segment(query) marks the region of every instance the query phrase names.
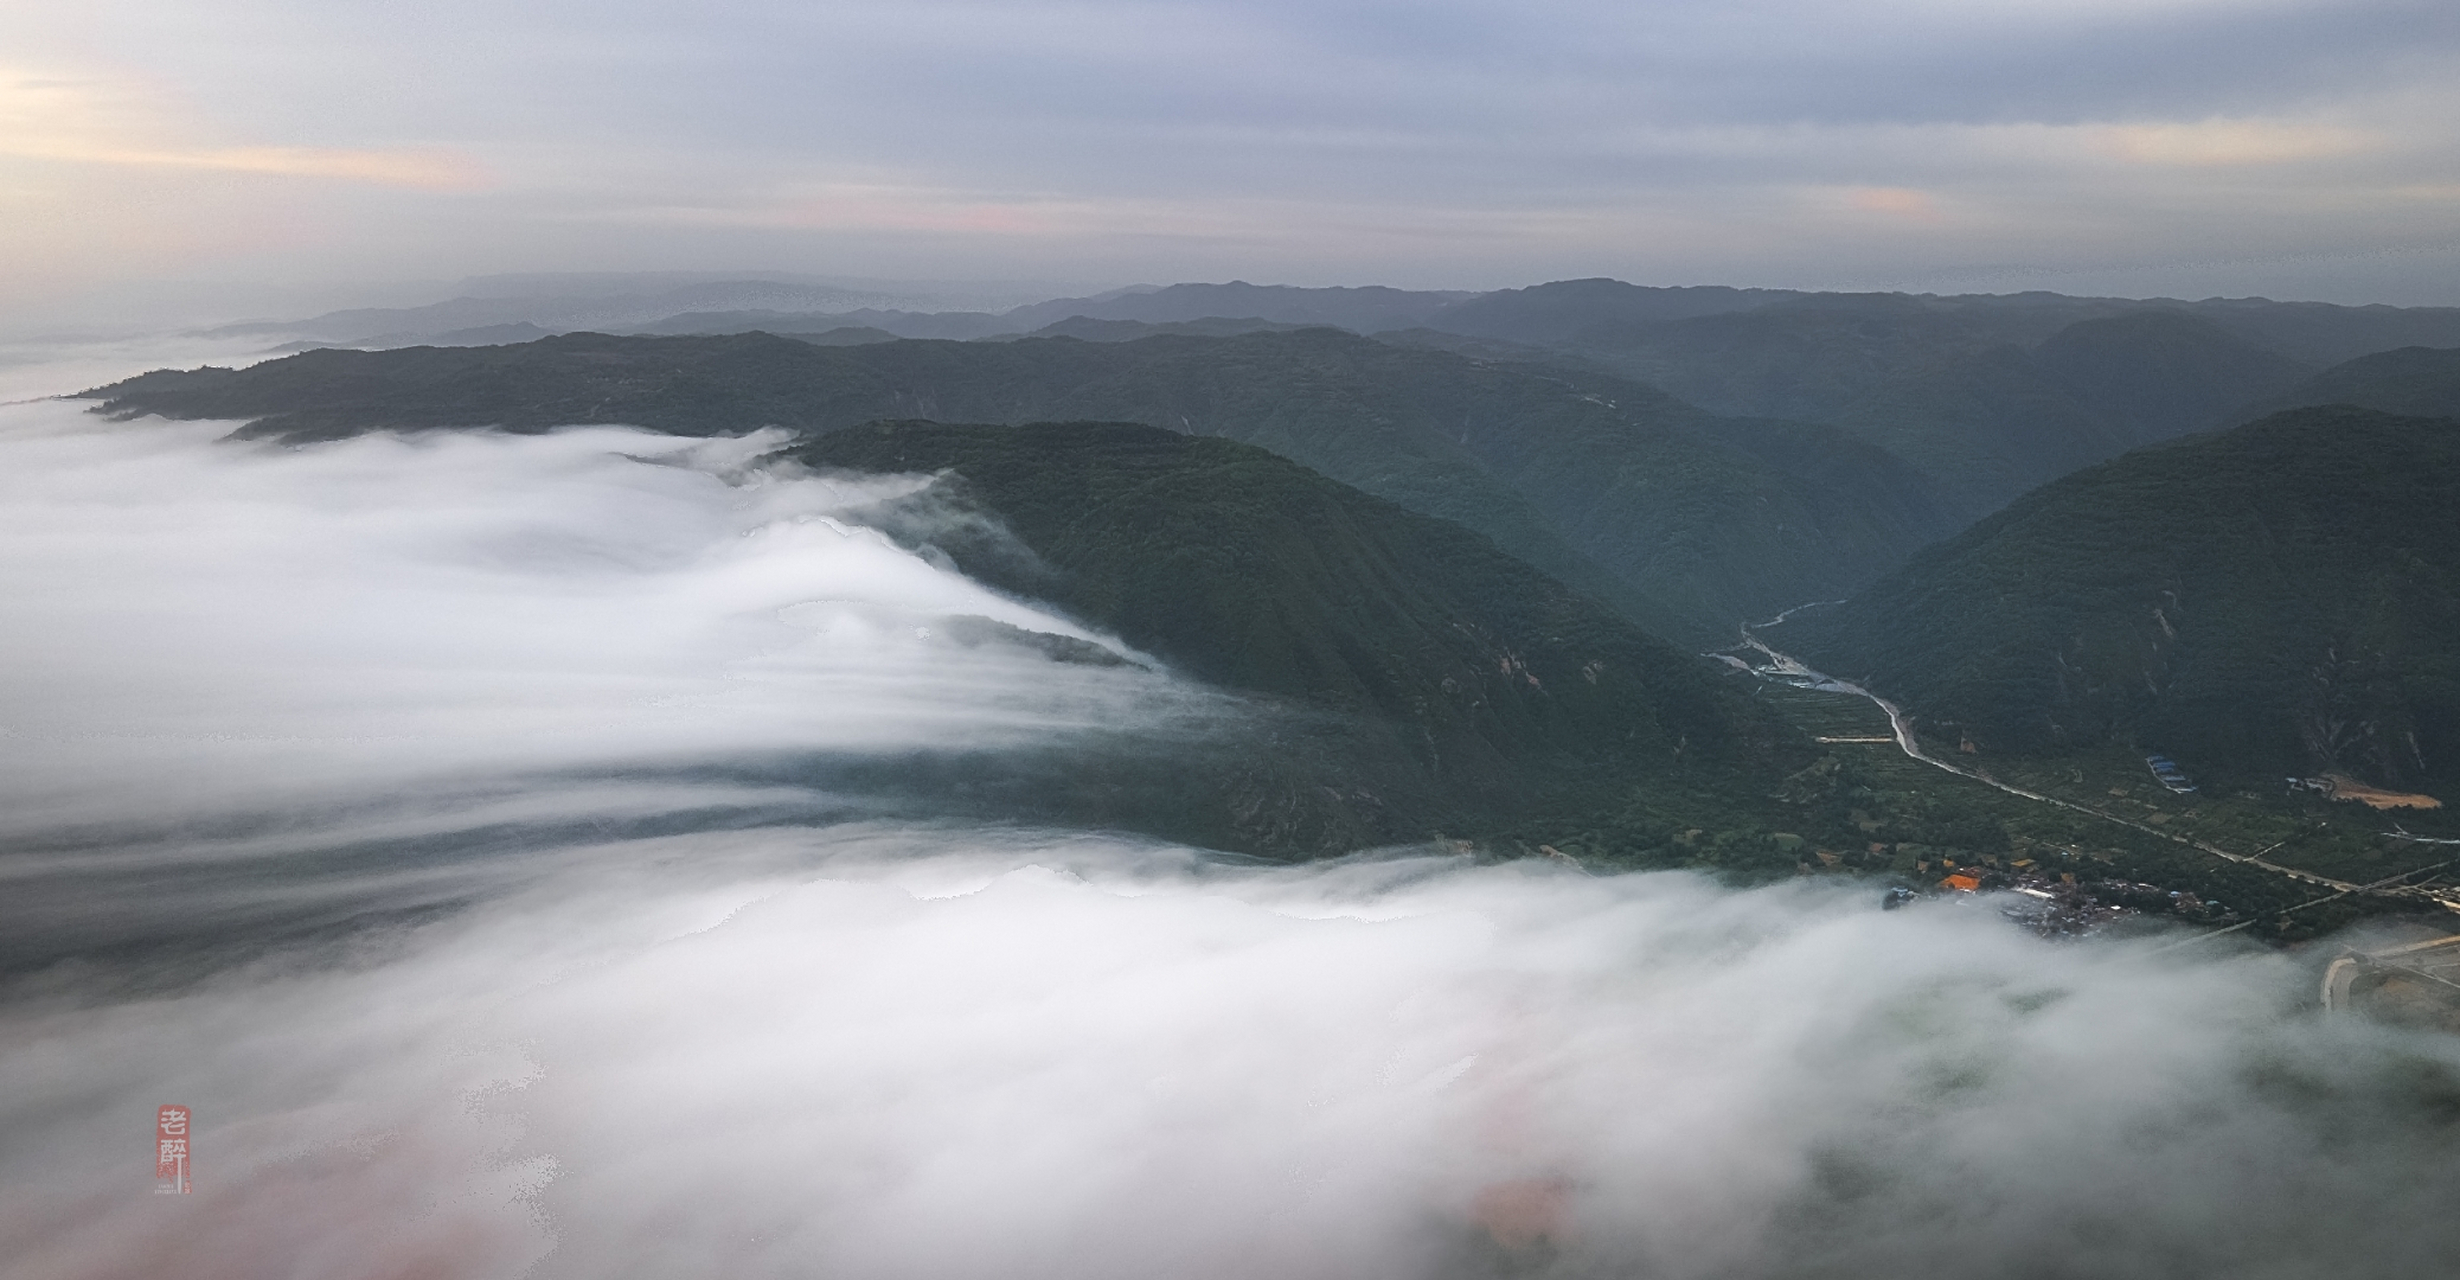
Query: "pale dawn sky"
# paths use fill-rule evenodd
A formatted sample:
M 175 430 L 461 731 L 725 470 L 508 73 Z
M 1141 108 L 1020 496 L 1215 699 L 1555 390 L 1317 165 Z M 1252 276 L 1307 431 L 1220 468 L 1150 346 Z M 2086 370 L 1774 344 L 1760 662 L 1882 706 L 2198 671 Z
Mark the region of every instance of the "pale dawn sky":
M 335 4 L 327 0 L 7 0 L 0 23 L 0 289 L 34 309 L 143 281 L 404 282 L 508 271 L 769 269 L 875 277 L 1051 280 L 1094 285 L 1203 279 L 1484 288 L 1595 274 L 1648 283 L 2295 297 L 2460 305 L 2460 7 L 2445 0 L 1712 0 L 1377 3 L 1237 0 L 944 3 L 933 0 Z

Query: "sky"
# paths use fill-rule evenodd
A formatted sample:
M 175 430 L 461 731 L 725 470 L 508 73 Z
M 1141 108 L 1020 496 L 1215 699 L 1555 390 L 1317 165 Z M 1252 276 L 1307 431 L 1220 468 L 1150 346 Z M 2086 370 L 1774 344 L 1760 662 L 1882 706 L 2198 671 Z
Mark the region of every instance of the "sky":
M 290 0 L 102 0 L 71 6 L 9 0 L 0 7 L 0 287 L 17 311 L 89 309 L 184 281 L 275 310 L 322 300 L 426 302 L 442 282 L 488 272 L 770 269 L 879 278 L 1054 281 L 1069 287 L 1212 279 L 1481 289 L 1604 274 L 1642 283 L 2280 297 L 2460 305 L 2460 9 L 2439 0 L 1708 0 L 1377 3 L 859 0 L 349 5 Z

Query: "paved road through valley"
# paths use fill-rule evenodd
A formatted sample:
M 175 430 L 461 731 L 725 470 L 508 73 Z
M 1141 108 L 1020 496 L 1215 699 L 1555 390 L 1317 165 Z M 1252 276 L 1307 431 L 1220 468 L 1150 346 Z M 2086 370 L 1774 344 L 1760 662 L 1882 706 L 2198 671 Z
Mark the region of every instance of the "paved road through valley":
M 2348 893 L 2364 891 L 2367 887 L 2276 864 L 2258 855 L 2239 854 L 2109 812 L 2004 783 L 1978 770 L 1968 768 L 1928 753 L 1917 740 L 1910 720 L 1896 704 L 1856 684 L 1821 673 L 1789 655 L 1774 650 L 1744 628 L 1745 645 L 1766 657 L 1772 670 L 1780 674 L 1867 699 L 1886 713 L 1897 746 L 1912 759 L 2014 795 L 2115 823 L 2233 862 L 2255 866 L 2303 882 Z

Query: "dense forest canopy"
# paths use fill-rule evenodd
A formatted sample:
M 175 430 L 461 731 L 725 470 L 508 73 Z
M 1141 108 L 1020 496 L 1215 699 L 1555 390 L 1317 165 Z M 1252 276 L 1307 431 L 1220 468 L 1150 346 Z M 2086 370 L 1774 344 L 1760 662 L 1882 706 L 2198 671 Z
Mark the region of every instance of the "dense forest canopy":
M 2172 754 L 2195 769 L 2245 780 L 2342 768 L 2378 782 L 2449 785 L 2460 780 L 2460 519 L 2460 422 L 2330 406 L 2282 413 L 2230 431 L 2138 451 L 2048 485 L 1909 564 L 1837 609 L 1808 612 L 1769 634 L 1840 675 L 1867 678 L 1926 720 L 1967 733 L 1987 750 L 2034 750 L 2118 739 Z

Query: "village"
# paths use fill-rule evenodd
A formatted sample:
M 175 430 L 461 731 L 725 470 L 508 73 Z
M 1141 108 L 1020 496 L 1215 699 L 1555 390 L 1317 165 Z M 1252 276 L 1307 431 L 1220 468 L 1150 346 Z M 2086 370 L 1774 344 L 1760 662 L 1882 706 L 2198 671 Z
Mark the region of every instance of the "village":
M 1993 855 L 1968 855 L 1966 861 L 1943 855 L 1915 860 L 1915 885 L 1899 885 L 1888 890 L 1884 902 L 1890 909 L 1926 899 L 1990 901 L 2003 917 L 2044 938 L 2072 938 L 2125 930 L 2132 923 L 2149 929 L 2159 917 L 2199 927 L 2229 927 L 2244 923 L 2239 913 L 2219 902 L 2203 899 L 2190 890 L 2172 889 L 2094 872 L 2095 859 L 2076 850 L 2061 850 L 2046 863 L 2041 857 L 2004 858 Z

